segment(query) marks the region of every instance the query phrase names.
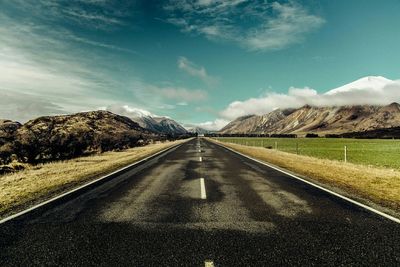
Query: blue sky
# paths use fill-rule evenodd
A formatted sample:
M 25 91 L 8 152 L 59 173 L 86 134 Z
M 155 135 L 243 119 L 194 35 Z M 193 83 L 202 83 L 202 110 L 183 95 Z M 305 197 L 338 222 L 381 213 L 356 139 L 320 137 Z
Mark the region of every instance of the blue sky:
M 320 94 L 365 76 L 373 75 L 395 80 L 400 79 L 400 31 L 400 2 L 396 0 L 375 1 L 363 0 L 280 1 L 248 0 L 172 0 L 168 1 L 68 0 L 15 0 L 0 2 L 0 117 L 23 121 L 42 115 L 60 114 L 99 109 L 106 109 L 127 115 L 136 111 L 171 117 L 184 124 L 196 124 L 215 129 L 237 116 L 249 113 L 261 114 L 286 105 L 284 97 L 291 94 L 303 98 L 311 94 Z

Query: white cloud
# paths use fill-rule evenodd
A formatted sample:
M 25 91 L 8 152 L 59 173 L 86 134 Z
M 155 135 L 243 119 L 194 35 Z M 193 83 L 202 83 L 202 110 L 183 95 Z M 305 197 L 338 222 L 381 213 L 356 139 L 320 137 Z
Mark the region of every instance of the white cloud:
M 175 105 L 182 106 L 188 106 L 188 103 L 186 102 L 179 102 Z
M 386 105 L 392 102 L 398 102 L 400 98 L 400 81 L 389 81 L 388 83 L 378 90 L 372 87 L 367 86 L 362 88 L 353 88 L 352 90 L 340 91 L 336 91 L 332 90 L 322 95 L 315 90 L 307 87 L 303 88 L 298 88 L 290 87 L 287 94 L 281 93 L 270 93 L 258 98 L 251 98 L 244 101 L 236 101 L 229 104 L 227 108 L 220 112 L 221 117 L 231 120 L 241 116 L 252 114 L 263 115 L 277 108 L 297 108 L 307 104 L 314 106 L 332 106 L 355 105 L 361 105 L 365 104 L 376 105 Z
M 158 117 L 158 115 L 156 115 L 144 109 L 130 106 L 128 105 L 123 105 L 116 104 L 105 107 L 104 109 L 109 111 L 123 116 L 132 117 L 146 117 L 144 116 Z
M 283 4 L 276 2 L 269 3 L 264 0 L 253 1 L 247 0 L 238 0 L 234 1 L 222 0 L 211 1 L 207 0 L 192 1 L 188 0 L 171 0 L 165 7 L 168 14 L 167 21 L 181 28 L 183 32 L 198 34 L 202 35 L 211 40 L 220 41 L 229 41 L 234 42 L 250 50 L 263 51 L 282 49 L 296 43 L 302 42 L 307 34 L 321 27 L 326 21 L 319 16 L 312 14 L 304 7 L 293 1 Z M 245 24 L 243 21 L 251 22 Z
M 219 118 L 213 121 L 208 121 L 196 124 L 195 125 L 201 128 L 211 131 L 217 131 L 221 129 L 229 123 L 229 121 L 224 119 Z
M 184 71 L 190 75 L 199 78 L 208 84 L 215 82 L 215 78 L 207 74 L 207 72 L 205 68 L 201 66 L 199 66 L 189 60 L 185 57 L 179 57 L 178 60 L 178 68 Z

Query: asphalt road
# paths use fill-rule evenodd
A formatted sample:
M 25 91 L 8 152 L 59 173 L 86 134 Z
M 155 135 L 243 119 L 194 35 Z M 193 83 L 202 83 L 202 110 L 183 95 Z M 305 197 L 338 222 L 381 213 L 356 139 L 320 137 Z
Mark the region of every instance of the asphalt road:
M 60 265 L 67 266 L 204 266 L 207 260 L 218 266 L 314 266 L 400 266 L 400 225 L 365 210 L 270 168 L 247 159 L 207 141 L 194 139 L 162 157 L 152 161 L 63 204 L 57 205 L 39 213 L 29 214 L 0 225 L 0 266 L 29 266 L 33 265 L 48 266 Z

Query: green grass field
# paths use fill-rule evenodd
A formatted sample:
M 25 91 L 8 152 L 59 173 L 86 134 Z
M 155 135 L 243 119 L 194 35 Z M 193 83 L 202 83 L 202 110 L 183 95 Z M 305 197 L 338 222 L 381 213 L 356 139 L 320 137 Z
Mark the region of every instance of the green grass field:
M 223 138 L 216 138 L 217 140 L 227 142 L 251 146 L 261 146 L 275 149 L 276 145 L 278 150 L 297 154 L 296 145 L 298 148 L 298 154 L 327 159 L 344 161 L 344 146 L 347 145 L 347 161 L 352 163 L 370 165 L 396 169 L 400 169 L 400 140 L 368 139 L 355 139 L 333 138 L 229 138 L 225 137 Z

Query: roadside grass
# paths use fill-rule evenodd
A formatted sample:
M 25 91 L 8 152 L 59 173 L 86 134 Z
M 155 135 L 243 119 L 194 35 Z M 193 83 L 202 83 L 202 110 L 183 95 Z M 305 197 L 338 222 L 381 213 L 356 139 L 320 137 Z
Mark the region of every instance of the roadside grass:
M 183 140 L 148 145 L 146 146 L 138 147 L 117 152 L 110 152 L 63 161 L 54 162 L 32 166 L 27 166 L 26 169 L 12 174 L 8 174 L 0 176 L 0 218 L 16 212 L 34 204 L 38 203 L 66 191 L 95 179 L 140 160 L 169 147 L 185 141 Z
M 344 146 L 347 145 L 347 161 L 351 163 L 377 166 L 387 168 L 400 169 L 400 140 L 382 139 L 357 139 L 335 138 L 254 138 L 237 137 L 233 138 L 224 137 L 215 139 L 225 142 L 233 143 L 251 146 L 260 146 L 274 148 L 276 144 L 278 150 L 290 153 L 308 156 L 324 159 L 328 159 L 340 161 L 344 161 Z
M 294 154 L 261 147 L 253 147 L 231 143 L 219 142 L 223 145 L 262 161 L 270 163 L 311 179 L 324 185 L 349 197 L 354 198 L 369 205 L 378 208 L 398 217 L 400 213 L 400 170 L 395 170 L 350 163 L 345 163 L 341 161 L 317 158 L 308 156 Z M 211 139 L 212 143 L 216 141 Z

